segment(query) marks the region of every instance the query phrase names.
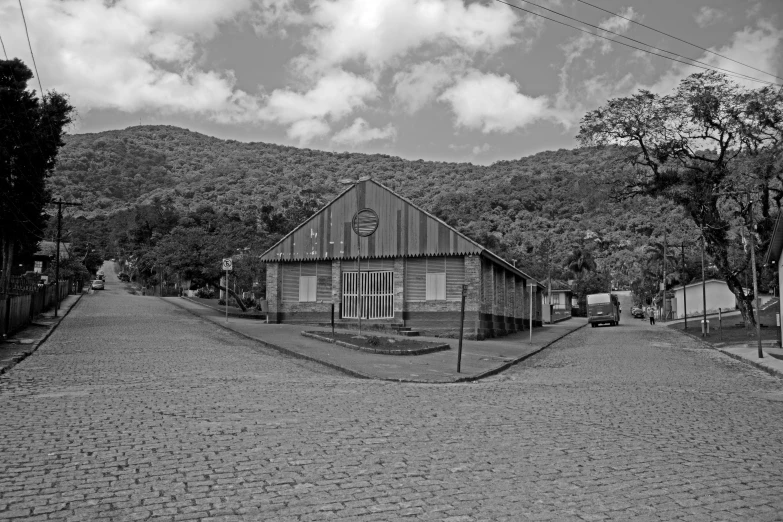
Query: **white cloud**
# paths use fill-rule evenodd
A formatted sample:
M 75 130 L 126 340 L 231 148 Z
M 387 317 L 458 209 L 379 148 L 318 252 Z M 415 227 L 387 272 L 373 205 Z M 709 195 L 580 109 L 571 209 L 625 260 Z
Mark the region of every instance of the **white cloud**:
M 694 18 L 698 26 L 703 28 L 716 23 L 726 16 L 724 12 L 718 9 L 707 6 L 702 6 L 698 12 L 699 13 L 694 14 Z
M 581 82 L 575 85 L 571 85 L 571 70 L 576 67 L 577 60 L 596 45 L 600 43 L 601 54 L 607 54 L 611 49 L 611 44 L 608 40 L 602 39 L 583 33 L 561 46 L 565 55 L 565 60 L 559 74 L 560 86 L 556 98 L 555 105 L 560 115 L 560 120 L 565 124 L 580 117 L 583 110 L 581 102 L 583 98 L 581 91 L 583 87 Z M 599 23 L 599 27 L 621 34 L 628 29 L 636 14 L 631 6 L 617 16 L 613 16 Z M 595 67 L 595 60 L 585 60 L 581 64 L 585 70 L 583 74 L 585 75 Z M 568 116 L 569 111 L 573 116 Z
M 310 118 L 294 122 L 289 128 L 287 132 L 288 137 L 297 140 L 300 144 L 304 144 L 326 135 L 331 131 L 331 128 L 324 120 L 316 118 Z
M 382 128 L 374 128 L 370 127 L 369 123 L 362 118 L 356 118 L 351 126 L 345 128 L 336 134 L 332 139 L 335 143 L 345 144 L 355 146 L 372 141 L 381 140 L 396 139 L 397 132 L 395 127 L 389 124 Z
M 746 10 L 746 17 L 750 19 L 755 17 L 760 13 L 762 8 L 762 4 L 759 2 L 760 3 L 756 3 Z
M 455 75 L 461 73 L 466 67 L 468 62 L 466 58 L 462 56 L 444 58 L 436 62 L 429 61 L 413 65 L 407 69 L 396 73 L 392 81 L 395 87 L 394 98 L 409 114 L 413 114 L 431 102 L 443 88 L 454 81 Z
M 217 34 L 221 24 L 230 22 L 252 5 L 252 0 L 226 0 L 219 3 L 176 0 L 161 2 L 150 0 L 119 0 L 112 2 L 97 0 L 27 0 L 25 10 L 44 87 L 69 94 L 73 104 L 81 111 L 104 108 L 126 111 L 154 111 L 166 114 L 178 112 L 203 116 L 216 121 L 252 121 L 258 108 L 258 98 L 236 88 L 233 72 L 202 70 L 197 65 L 199 45 Z M 10 24 L 3 34 L 6 47 L 13 52 L 27 47 L 23 27 L 19 24 Z M 10 2 L 0 9 L 0 19 L 18 18 L 18 13 L 11 13 Z
M 489 151 L 492 147 L 487 143 L 482 144 L 484 145 L 478 146 L 474 146 L 472 149 L 472 154 L 475 155 L 479 155 Z
M 781 69 L 780 57 L 783 53 L 783 30 L 777 28 L 767 21 L 759 20 L 755 28 L 748 26 L 733 34 L 729 43 L 724 47 L 710 49 L 717 53 L 737 61 L 776 75 L 780 75 Z M 652 85 L 637 85 L 637 88 L 644 88 L 661 94 L 670 93 L 677 88 L 680 81 L 691 74 L 702 70 L 680 64 L 675 64 Z M 773 77 L 743 66 L 730 60 L 706 52 L 698 59 L 714 67 L 719 67 L 730 71 L 745 74 L 760 79 L 771 81 L 776 81 Z M 735 77 L 731 77 L 732 81 L 749 88 L 760 88 L 763 84 Z
M 495 2 L 465 4 L 460 0 L 315 0 L 309 20 L 315 26 L 306 42 L 312 54 L 303 61 L 304 67 L 318 70 L 351 61 L 362 62 L 375 69 L 383 67 L 414 50 L 429 44 L 449 48 L 457 47 L 468 52 L 494 52 L 513 43 L 518 19 L 507 6 Z
M 270 33 L 273 28 L 278 29 L 282 36 L 286 35 L 285 27 L 289 26 L 303 24 L 306 20 L 304 13 L 297 10 L 294 4 L 294 0 L 254 0 L 259 8 L 252 13 L 251 22 L 257 32 L 263 34 Z
M 455 115 L 455 121 L 458 126 L 480 130 L 485 133 L 496 132 L 510 132 L 541 119 L 549 117 L 546 97 L 533 98 L 519 92 L 518 85 L 508 77 L 472 71 L 454 85 L 445 91 L 438 99 L 449 103 Z
M 289 136 L 303 142 L 328 133 L 329 126 L 326 120 L 338 121 L 357 109 L 363 107 L 368 100 L 375 99 L 379 94 L 375 84 L 366 79 L 341 70 L 334 70 L 321 77 L 309 91 L 300 93 L 287 89 L 279 89 L 274 91 L 267 97 L 265 105 L 259 115 L 267 121 L 290 126 Z

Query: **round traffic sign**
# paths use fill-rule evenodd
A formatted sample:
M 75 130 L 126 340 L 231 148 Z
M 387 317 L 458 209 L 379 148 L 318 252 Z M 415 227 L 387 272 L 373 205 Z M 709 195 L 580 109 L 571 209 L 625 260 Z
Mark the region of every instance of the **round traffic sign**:
M 356 234 L 362 237 L 366 237 L 372 235 L 377 229 L 379 221 L 379 218 L 377 214 L 373 209 L 365 208 L 358 211 L 354 216 L 352 220 L 352 228 Z

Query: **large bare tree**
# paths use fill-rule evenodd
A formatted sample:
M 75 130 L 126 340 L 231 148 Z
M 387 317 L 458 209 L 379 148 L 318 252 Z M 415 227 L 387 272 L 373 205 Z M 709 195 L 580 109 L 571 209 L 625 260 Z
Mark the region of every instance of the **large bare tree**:
M 755 326 L 752 306 L 753 294 L 741 285 L 739 276 L 749 267 L 750 252 L 739 261 L 730 255 L 730 247 L 739 227 L 748 227 L 752 221 L 758 224 L 757 248 L 767 240 L 775 214 L 779 211 L 783 185 L 783 91 L 772 86 L 754 89 L 740 87 L 719 73 L 707 72 L 692 75 L 682 81 L 673 94 L 661 95 L 642 90 L 631 96 L 609 100 L 606 105 L 586 114 L 582 120 L 578 139 L 582 145 L 620 145 L 628 152 L 627 159 L 630 165 L 625 179 L 619 180 L 615 192 L 617 197 L 651 196 L 666 199 L 681 207 L 703 233 L 707 251 L 719 272 L 735 295 L 746 326 L 749 331 Z

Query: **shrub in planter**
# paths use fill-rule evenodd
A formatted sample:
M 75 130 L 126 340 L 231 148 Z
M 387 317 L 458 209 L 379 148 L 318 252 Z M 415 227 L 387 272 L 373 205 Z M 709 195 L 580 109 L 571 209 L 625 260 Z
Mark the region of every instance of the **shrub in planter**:
M 225 305 L 226 303 L 227 302 L 223 299 L 219 299 L 218 301 L 218 305 Z
M 376 346 L 380 345 L 381 341 L 380 337 L 376 336 L 369 336 L 367 339 L 367 343 L 371 346 Z

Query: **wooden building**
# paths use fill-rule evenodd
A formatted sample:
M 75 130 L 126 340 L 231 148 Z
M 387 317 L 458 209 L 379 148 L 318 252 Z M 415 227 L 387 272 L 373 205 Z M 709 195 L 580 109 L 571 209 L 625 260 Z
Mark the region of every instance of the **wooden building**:
M 467 285 L 464 334 L 469 338 L 484 339 L 528 328 L 532 295 L 534 326 L 541 326 L 543 285 L 512 265 L 432 215 L 372 179 L 356 183 L 278 242 L 260 257 L 267 263 L 267 300 L 270 322 L 289 323 L 328 323 L 334 303 L 336 322 L 355 324 L 358 317 L 358 281 L 357 256 L 361 245 L 361 287 L 363 323 L 375 327 L 408 327 L 426 334 L 456 336 L 459 332 L 462 285 Z M 379 216 L 377 229 L 370 237 L 359 238 L 352 228 L 352 220 L 358 209 L 372 209 Z

